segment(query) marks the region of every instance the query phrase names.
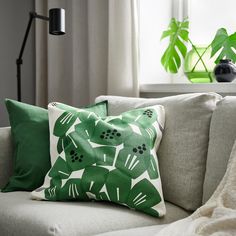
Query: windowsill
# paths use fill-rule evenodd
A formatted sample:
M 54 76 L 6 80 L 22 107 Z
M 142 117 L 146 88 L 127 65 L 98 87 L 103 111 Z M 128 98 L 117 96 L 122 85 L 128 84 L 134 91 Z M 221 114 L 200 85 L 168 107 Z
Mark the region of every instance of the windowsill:
M 187 93 L 202 92 L 206 92 L 227 93 L 236 93 L 236 83 L 208 83 L 206 84 L 141 84 L 140 87 L 140 92 L 143 93 Z

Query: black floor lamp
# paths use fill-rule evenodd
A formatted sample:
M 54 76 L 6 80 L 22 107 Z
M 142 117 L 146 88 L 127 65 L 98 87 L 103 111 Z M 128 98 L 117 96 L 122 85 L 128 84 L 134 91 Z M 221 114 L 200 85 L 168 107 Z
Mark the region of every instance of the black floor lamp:
M 49 21 L 49 33 L 53 35 L 61 35 L 65 34 L 65 10 L 61 8 L 54 8 L 49 10 L 49 17 L 45 16 L 39 15 L 35 12 L 30 12 L 29 17 L 28 25 L 27 26 L 23 41 L 19 55 L 19 56 L 16 61 L 17 69 L 17 95 L 18 101 L 21 101 L 21 66 L 23 62 L 22 58 L 26 43 L 33 20 L 37 18 L 43 20 Z

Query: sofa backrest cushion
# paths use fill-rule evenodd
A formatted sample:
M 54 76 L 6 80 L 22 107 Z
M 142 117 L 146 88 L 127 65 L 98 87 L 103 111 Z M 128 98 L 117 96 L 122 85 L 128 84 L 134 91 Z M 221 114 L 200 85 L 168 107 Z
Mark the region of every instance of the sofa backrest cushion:
M 2 189 L 7 183 L 12 173 L 12 150 L 11 129 L 8 127 L 4 128 L 0 128 L 0 189 Z
M 205 203 L 211 196 L 217 187 L 219 183 L 224 175 L 233 145 L 236 138 L 236 97 L 228 96 L 219 101 L 216 109 L 213 113 L 210 128 L 210 133 L 208 154 L 207 161 L 205 178 L 203 192 L 203 203 Z
M 164 199 L 188 210 L 194 210 L 200 206 L 202 202 L 203 180 L 204 182 L 206 160 L 208 145 L 210 121 L 217 102 L 222 97 L 214 93 L 208 93 L 206 94 L 188 94 L 162 98 L 153 99 L 133 98 L 110 96 L 101 96 L 96 99 L 96 102 L 108 100 L 108 111 L 109 115 L 118 115 L 126 110 L 158 104 L 165 106 L 166 118 L 165 129 L 163 134 L 163 138 L 157 154 L 159 159 L 161 179 L 162 179 L 164 195 Z

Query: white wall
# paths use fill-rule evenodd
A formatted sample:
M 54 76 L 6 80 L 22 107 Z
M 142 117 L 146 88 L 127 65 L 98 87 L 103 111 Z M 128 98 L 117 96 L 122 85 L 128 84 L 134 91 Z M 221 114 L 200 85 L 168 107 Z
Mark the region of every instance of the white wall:
M 25 31 L 28 22 L 29 12 L 34 10 L 34 0 L 0 0 L 0 127 L 8 125 L 8 118 L 4 103 L 5 98 L 17 99 L 16 72 L 16 68 L 15 61 L 18 56 Z M 27 43 L 23 57 L 22 74 L 22 101 L 27 103 L 34 104 L 35 72 L 35 56 L 34 33 L 34 27 L 32 27 Z

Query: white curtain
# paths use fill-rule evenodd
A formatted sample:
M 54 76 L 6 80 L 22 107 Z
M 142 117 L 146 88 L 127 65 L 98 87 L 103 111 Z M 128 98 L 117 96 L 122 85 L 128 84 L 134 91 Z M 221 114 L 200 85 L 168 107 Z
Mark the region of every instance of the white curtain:
M 138 86 L 139 66 L 139 24 L 138 20 L 139 10 L 139 2 L 136 0 L 109 0 L 109 27 L 108 36 L 109 40 L 108 45 L 108 94 L 114 95 L 131 96 L 138 96 L 139 92 Z
M 55 7 L 61 7 L 66 9 L 66 35 L 62 36 L 53 36 L 48 34 L 47 24 L 44 21 L 36 20 L 36 104 L 42 106 L 46 106 L 49 101 L 61 101 L 76 106 L 86 105 L 93 102 L 95 97 L 102 94 L 108 94 L 128 96 L 138 96 L 139 55 L 138 32 L 138 0 L 49 0 L 35 0 L 35 7 L 38 14 L 48 15 L 48 9 Z

